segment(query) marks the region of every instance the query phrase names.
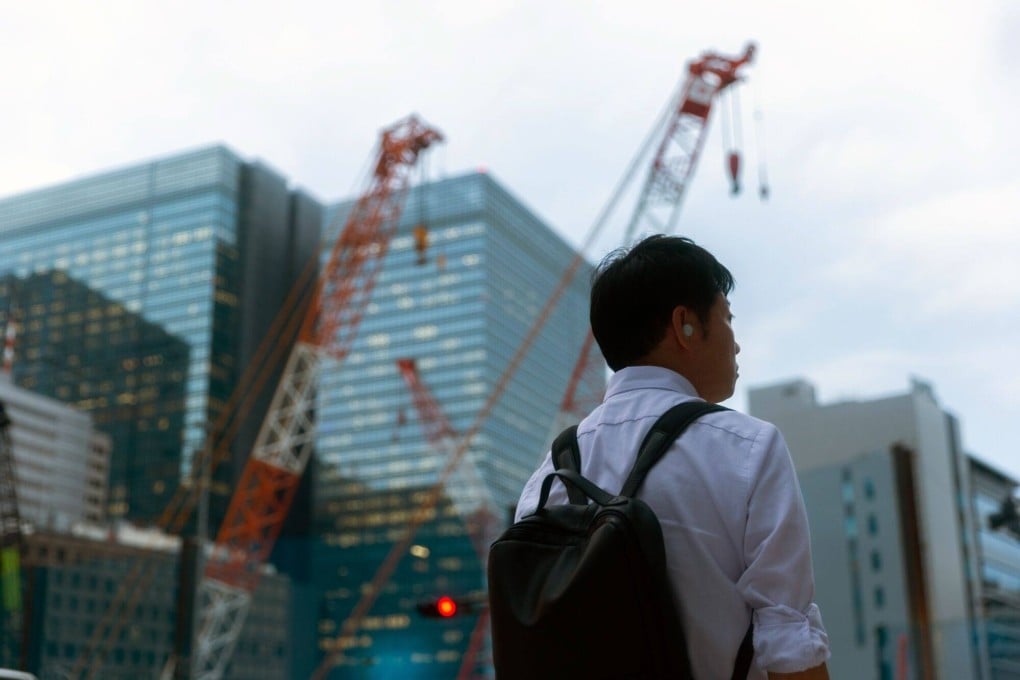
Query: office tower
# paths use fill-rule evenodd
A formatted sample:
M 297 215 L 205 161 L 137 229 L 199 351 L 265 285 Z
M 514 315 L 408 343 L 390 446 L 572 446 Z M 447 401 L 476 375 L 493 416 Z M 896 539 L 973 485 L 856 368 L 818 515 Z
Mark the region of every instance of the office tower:
M 340 627 L 416 514 L 441 471 L 447 456 L 423 435 L 421 419 L 395 362 L 413 357 L 420 377 L 457 433 L 467 432 L 576 253 L 487 173 L 473 173 L 420 186 L 409 192 L 398 231 L 392 241 L 352 352 L 339 367 L 324 366 L 319 385 L 317 451 L 319 474 L 313 490 L 315 527 L 323 539 L 313 548 L 314 580 L 323 593 L 318 612 L 320 653 L 332 653 Z M 454 678 L 470 649 L 479 611 L 473 602 L 484 595 L 484 563 L 466 529 L 465 500 L 480 491 L 500 524 L 504 524 L 523 484 L 547 449 L 550 428 L 587 329 L 589 266 L 582 266 L 467 450 L 462 469 L 434 507 L 427 508 L 424 522 L 381 590 L 354 640 L 347 643 L 336 677 L 362 670 L 372 677 Z M 461 613 L 448 619 L 424 618 L 415 607 L 445 593 L 461 598 Z M 485 672 L 485 644 L 476 644 L 474 667 Z M 332 225 L 326 238 L 335 238 L 339 225 Z M 340 205 L 341 219 L 349 205 Z
M 916 379 L 907 393 L 877 399 L 818 404 L 812 384 L 797 380 L 749 391 L 749 412 L 778 425 L 789 445 L 808 511 L 815 559 L 816 595 L 834 652 L 830 665 L 833 677 L 877 678 L 896 677 L 929 678 L 985 678 L 989 661 L 981 633 L 977 560 L 972 532 L 973 518 L 968 489 L 967 458 L 962 452 L 957 420 L 940 406 L 930 385 Z
M 116 438 L 110 469 L 124 472 L 111 489 L 110 515 L 145 523 L 152 522 L 174 492 L 205 437 L 207 427 L 216 420 L 300 270 L 316 255 L 322 208 L 305 193 L 289 189 L 286 179 L 262 163 L 245 161 L 224 146 L 213 146 L 127 167 L 0 200 L 0 280 L 21 282 L 38 291 L 47 278 L 54 295 L 35 303 L 11 297 L 9 309 L 46 330 L 35 336 L 36 347 L 20 342 L 14 377 L 53 386 L 55 397 L 69 400 L 89 411 L 111 412 L 110 398 L 122 406 L 108 425 Z M 142 362 L 133 385 L 126 376 L 88 374 L 81 354 L 99 349 L 66 352 L 67 328 L 85 324 L 85 340 L 114 332 L 111 307 L 138 318 L 137 358 L 124 345 L 135 341 L 128 337 L 109 352 L 123 351 L 122 359 Z M 231 463 L 222 467 L 212 485 L 212 529 L 216 527 L 265 408 L 266 395 L 237 436 Z M 182 359 L 177 342 L 184 343 L 183 411 L 162 412 L 167 403 L 146 401 L 154 386 L 142 383 L 146 361 L 169 366 Z M 164 424 L 166 437 L 155 442 L 143 432 L 158 432 Z M 55 293 L 90 290 L 61 301 Z M 175 371 L 163 376 L 161 390 L 176 379 Z M 180 419 L 179 444 L 170 442 Z

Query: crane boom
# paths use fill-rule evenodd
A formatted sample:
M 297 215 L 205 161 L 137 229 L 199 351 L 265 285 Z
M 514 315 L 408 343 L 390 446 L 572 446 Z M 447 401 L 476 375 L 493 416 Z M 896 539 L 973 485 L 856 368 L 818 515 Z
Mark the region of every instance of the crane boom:
M 288 360 L 204 570 L 197 599 L 200 617 L 192 676 L 198 680 L 219 680 L 226 668 L 244 622 L 262 566 L 274 546 L 312 449 L 315 431 L 313 418 L 316 380 L 324 354 L 343 359 L 349 351 L 390 240 L 395 232 L 411 172 L 421 152 L 442 139 L 442 135 L 412 115 L 384 130 L 369 185 L 353 207 L 320 276 L 298 338 Z
M 679 92 L 673 112 L 666 125 L 665 132 L 650 166 L 643 188 L 626 231 L 624 244 L 629 243 L 641 225 L 647 224 L 657 231 L 669 232 L 675 224 L 687 187 L 695 169 L 708 127 L 708 119 L 714 99 L 722 91 L 740 79 L 739 69 L 753 59 L 754 45 L 748 45 L 743 55 L 736 58 L 728 58 L 709 52 L 688 65 L 688 74 Z M 582 418 L 601 401 L 602 393 L 598 390 L 584 389 L 585 379 L 591 376 L 599 355 L 593 346 L 593 337 L 590 328 L 568 382 L 560 409 L 553 425 L 553 437 L 566 427 Z
M 677 98 L 677 103 L 647 175 L 634 212 L 626 231 L 624 242 L 629 243 L 643 223 L 648 222 L 654 231 L 669 233 L 675 224 L 691 176 L 696 166 L 706 135 L 708 120 L 714 97 L 740 79 L 739 69 L 752 61 L 755 49 L 750 43 L 742 56 L 731 58 L 708 52 L 688 65 L 688 74 Z

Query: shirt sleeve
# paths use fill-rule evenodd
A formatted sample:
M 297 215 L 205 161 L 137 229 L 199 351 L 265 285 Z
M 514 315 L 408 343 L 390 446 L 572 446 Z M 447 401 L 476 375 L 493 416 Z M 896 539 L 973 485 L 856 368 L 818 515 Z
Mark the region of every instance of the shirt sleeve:
M 814 583 L 808 522 L 801 493 L 788 448 L 779 431 L 772 425 L 764 424 L 753 442 L 749 459 L 749 489 L 744 547 L 745 570 L 737 584 L 738 589 L 753 612 L 755 662 L 763 671 L 796 672 L 817 666 L 829 659 L 829 644 L 818 607 L 814 602 Z

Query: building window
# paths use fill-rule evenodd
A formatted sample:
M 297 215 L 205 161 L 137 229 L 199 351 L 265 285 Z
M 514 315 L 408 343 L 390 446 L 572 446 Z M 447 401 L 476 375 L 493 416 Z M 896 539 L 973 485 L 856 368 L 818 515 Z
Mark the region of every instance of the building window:
M 877 572 L 881 570 L 881 555 L 877 550 L 873 550 L 871 554 L 871 562 L 872 570 Z

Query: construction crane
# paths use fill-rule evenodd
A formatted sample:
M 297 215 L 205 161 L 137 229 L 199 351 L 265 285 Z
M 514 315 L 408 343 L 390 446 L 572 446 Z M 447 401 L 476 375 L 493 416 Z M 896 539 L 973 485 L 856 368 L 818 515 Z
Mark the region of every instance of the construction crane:
M 496 538 L 501 527 L 499 519 L 493 511 L 490 495 L 472 459 L 469 457 L 461 460 L 451 473 L 445 484 L 449 498 L 465 523 L 465 528 L 482 565 L 486 564 L 489 544 Z M 415 360 L 411 358 L 397 359 L 397 366 L 409 390 L 425 436 L 437 452 L 447 458 L 455 452 L 457 434 L 432 393 L 421 379 Z M 457 676 L 457 680 L 469 680 L 488 627 L 488 609 L 484 606 L 480 612 Z
M 670 232 L 675 226 L 686 190 L 696 168 L 702 146 L 707 135 L 709 116 L 716 98 L 741 79 L 740 69 L 751 62 L 755 49 L 753 44 L 747 46 L 742 56 L 731 58 L 708 52 L 688 65 L 688 74 L 680 89 L 657 151 L 651 163 L 640 195 L 627 227 L 623 244 L 628 244 L 641 227 L 647 226 L 656 231 Z M 552 428 L 554 435 L 581 419 L 602 400 L 601 382 L 592 379 L 599 367 L 592 334 L 589 330 L 573 369 Z M 739 151 L 732 146 L 728 152 L 727 165 L 735 194 L 739 186 Z
M 624 242 L 628 244 L 641 225 L 648 224 L 656 231 L 669 233 L 675 225 L 689 181 L 695 169 L 706 135 L 709 117 L 714 100 L 729 87 L 740 80 L 740 68 L 751 62 L 756 47 L 750 43 L 741 57 L 731 58 L 708 52 L 689 64 L 687 69 L 688 73 L 676 99 L 677 103 L 667 121 L 664 134 L 649 169 L 634 212 L 626 230 Z M 740 156 L 737 148 L 731 147 L 728 153 L 727 163 L 734 194 L 739 191 Z
M 196 680 L 217 680 L 222 677 L 244 623 L 261 568 L 273 548 L 310 455 L 314 438 L 314 404 L 316 380 L 320 364 L 327 355 L 340 362 L 349 352 L 390 241 L 396 229 L 409 182 L 410 173 L 422 152 L 443 138 L 441 134 L 412 115 L 384 130 L 368 186 L 354 205 L 318 279 L 294 345 L 203 572 L 195 602 L 199 618 L 191 676 Z
M 381 265 L 397 227 L 413 169 L 422 153 L 444 137 L 413 115 L 383 130 L 366 186 L 351 209 L 318 277 L 318 256 L 305 267 L 209 431 L 205 443 L 192 462 L 193 483 L 180 485 L 156 525 L 174 534 L 182 531 L 202 495 L 205 474 L 230 457 L 232 440 L 293 340 L 288 358 L 199 583 L 195 609 L 201 615 L 190 661 L 183 674 L 196 680 L 221 678 L 244 622 L 263 563 L 273 549 L 310 453 L 314 433 L 312 415 L 316 369 L 324 356 L 340 363 L 349 353 Z M 153 575 L 141 559 L 132 566 L 103 617 L 77 657 L 70 677 L 92 679 L 102 668 L 103 646 L 116 639 Z M 161 677 L 171 678 L 182 674 L 178 669 L 183 660 L 175 653 L 168 658 Z
M 676 106 L 671 105 L 661 121 L 654 126 L 611 196 L 591 227 L 575 256 L 565 268 L 560 279 L 536 317 L 471 424 L 462 435 L 436 482 L 408 523 L 402 536 L 393 545 L 343 624 L 333 646 L 335 650 L 324 658 L 313 674 L 312 680 L 323 680 L 331 668 L 340 661 L 345 640 L 351 639 L 358 630 L 362 617 L 369 611 L 382 588 L 389 580 L 431 508 L 435 507 L 447 481 L 452 475 L 491 413 L 578 270 L 585 261 L 585 253 L 597 240 L 608 223 L 609 218 L 654 141 L 660 138 L 661 122 L 666 121 L 668 135 L 659 144 L 655 163 L 642 192 L 641 202 L 649 206 L 635 214 L 652 215 L 669 185 L 658 186 L 670 176 L 684 179 L 682 186 L 673 181 L 673 196 L 681 199 L 693 162 L 686 169 L 676 164 L 682 149 L 695 158 L 703 142 L 704 129 L 712 103 L 704 105 L 704 87 L 689 88 L 690 75 Z M 749 62 L 754 52 L 753 46 L 749 46 L 742 57 L 729 60 L 710 53 L 701 57 L 702 66 L 689 67 L 688 71 L 720 91 L 737 80 L 719 76 L 719 72 L 726 73 L 724 65 L 729 62 L 734 73 L 742 65 Z M 700 112 L 702 117 L 701 131 L 692 144 L 685 133 L 699 128 L 689 117 Z M 573 375 L 585 375 L 583 368 L 574 371 Z M 636 226 L 636 222 L 628 231 L 627 241 Z M 685 109 L 684 104 L 687 100 L 692 104 Z M 701 101 L 701 108 L 691 108 Z
M 23 539 L 17 498 L 14 454 L 9 429 L 10 421 L 3 403 L 0 401 L 0 586 L 2 593 L 4 616 L 4 654 L 8 654 L 8 643 L 17 649 L 12 656 L 17 660 L 21 655 L 23 616 L 21 593 L 21 555 L 23 547 Z M 8 662 L 14 659 L 3 659 Z

